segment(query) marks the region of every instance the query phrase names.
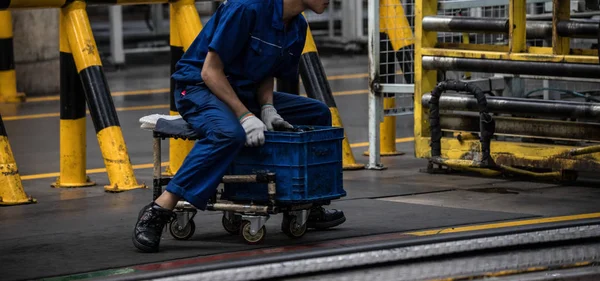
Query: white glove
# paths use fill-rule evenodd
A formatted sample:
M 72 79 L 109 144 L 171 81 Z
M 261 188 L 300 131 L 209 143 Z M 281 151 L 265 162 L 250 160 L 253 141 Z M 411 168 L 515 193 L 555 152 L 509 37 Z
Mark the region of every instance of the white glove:
M 264 123 L 269 131 L 273 131 L 275 129 L 293 129 L 293 126 L 284 120 L 277 112 L 275 108 L 272 105 L 268 104 L 261 107 L 261 118 Z
M 242 118 L 240 122 L 246 133 L 246 146 L 254 147 L 263 145 L 265 141 L 264 131 L 267 129 L 264 123 L 253 114 L 249 113 Z

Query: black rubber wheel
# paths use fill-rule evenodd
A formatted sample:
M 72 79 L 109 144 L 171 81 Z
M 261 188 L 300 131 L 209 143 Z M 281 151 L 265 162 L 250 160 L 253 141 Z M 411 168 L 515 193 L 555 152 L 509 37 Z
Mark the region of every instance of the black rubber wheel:
M 307 229 L 307 225 L 306 223 L 301 226 L 297 225 L 297 220 L 296 216 L 286 214 L 285 213 L 282 221 L 281 230 L 289 237 L 295 239 L 301 238 L 306 233 Z
M 235 235 L 240 233 L 240 228 L 242 223 L 238 216 L 233 216 L 232 220 L 227 219 L 225 215 L 225 213 L 222 218 L 222 224 L 225 230 L 229 233 Z
M 259 244 L 263 242 L 266 236 L 266 227 L 264 226 L 260 228 L 258 232 L 254 235 L 253 236 L 250 232 L 250 222 L 248 221 L 243 221 L 240 228 L 240 234 L 246 243 L 252 245 Z
M 171 234 L 175 239 L 180 240 L 187 240 L 192 237 L 195 231 L 195 224 L 193 220 L 189 221 L 185 228 L 181 228 L 179 225 L 177 220 L 173 220 L 170 224 L 169 229 Z

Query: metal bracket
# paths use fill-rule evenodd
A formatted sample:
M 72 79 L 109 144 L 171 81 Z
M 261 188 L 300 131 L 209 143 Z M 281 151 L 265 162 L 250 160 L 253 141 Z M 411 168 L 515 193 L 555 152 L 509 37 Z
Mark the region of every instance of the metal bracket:
M 184 211 L 176 212 L 177 220 L 178 224 L 181 228 L 185 228 L 188 224 L 191 219 L 193 218 L 196 213 L 195 209 L 194 211 Z
M 299 211 L 293 211 L 289 212 L 289 214 L 296 217 L 296 223 L 300 226 L 304 225 L 307 222 L 310 211 L 308 210 L 301 210 Z
M 269 216 L 254 216 L 242 215 L 242 220 L 248 220 L 250 223 L 250 234 L 252 235 L 256 235 L 256 234 L 265 224 L 269 218 Z

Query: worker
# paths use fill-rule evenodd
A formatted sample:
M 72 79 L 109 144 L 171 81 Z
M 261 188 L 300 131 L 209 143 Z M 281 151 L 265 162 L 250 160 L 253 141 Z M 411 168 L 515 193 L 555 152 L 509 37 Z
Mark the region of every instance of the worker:
M 172 77 L 176 83 L 174 98 L 178 111 L 182 117 L 201 137 L 196 143 L 162 194 L 155 200 L 142 208 L 134 229 L 133 240 L 135 247 L 145 252 L 158 252 L 163 227 L 175 217 L 173 210 L 179 200 L 183 199 L 199 210 L 205 210 L 209 199 L 214 195 L 228 167 L 243 146 L 257 147 L 264 144 L 266 130 L 286 129 L 296 125 L 331 126 L 331 114 L 329 108 L 320 101 L 286 93 L 274 92 L 274 78 L 293 79 L 298 77 L 299 61 L 304 47 L 308 24 L 302 13 L 307 9 L 322 14 L 329 4 L 329 0 L 225 0 L 219 7 L 178 63 Z M 315 206 L 310 211 L 306 227 L 316 229 L 325 229 L 341 225 L 346 219 L 342 211 Z

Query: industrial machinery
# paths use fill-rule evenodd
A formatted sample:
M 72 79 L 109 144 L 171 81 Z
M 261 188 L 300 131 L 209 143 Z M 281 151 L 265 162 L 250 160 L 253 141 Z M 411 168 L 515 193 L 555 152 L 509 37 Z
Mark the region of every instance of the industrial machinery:
M 428 170 L 432 172 L 441 167 L 477 171 L 489 175 L 508 174 L 567 180 L 574 180 L 580 172 L 595 172 L 600 170 L 600 104 L 594 96 L 600 80 L 600 68 L 598 56 L 599 21 L 571 17 L 571 2 L 564 0 L 552 0 L 551 20 L 527 16 L 528 0 L 509 0 L 506 14 L 490 18 L 478 16 L 441 15 L 440 7 L 445 3 L 434 0 L 417 0 L 415 4 L 415 59 L 414 132 L 416 157 L 430 159 Z M 445 43 L 445 36 L 453 33 L 464 40 Z M 495 35 L 493 41 L 469 43 L 489 34 Z M 560 89 L 548 88 L 549 83 L 568 85 Z M 582 37 L 597 44 L 577 44 Z M 482 78 L 471 78 L 472 73 L 483 73 Z M 577 88 L 587 87 L 586 94 Z

